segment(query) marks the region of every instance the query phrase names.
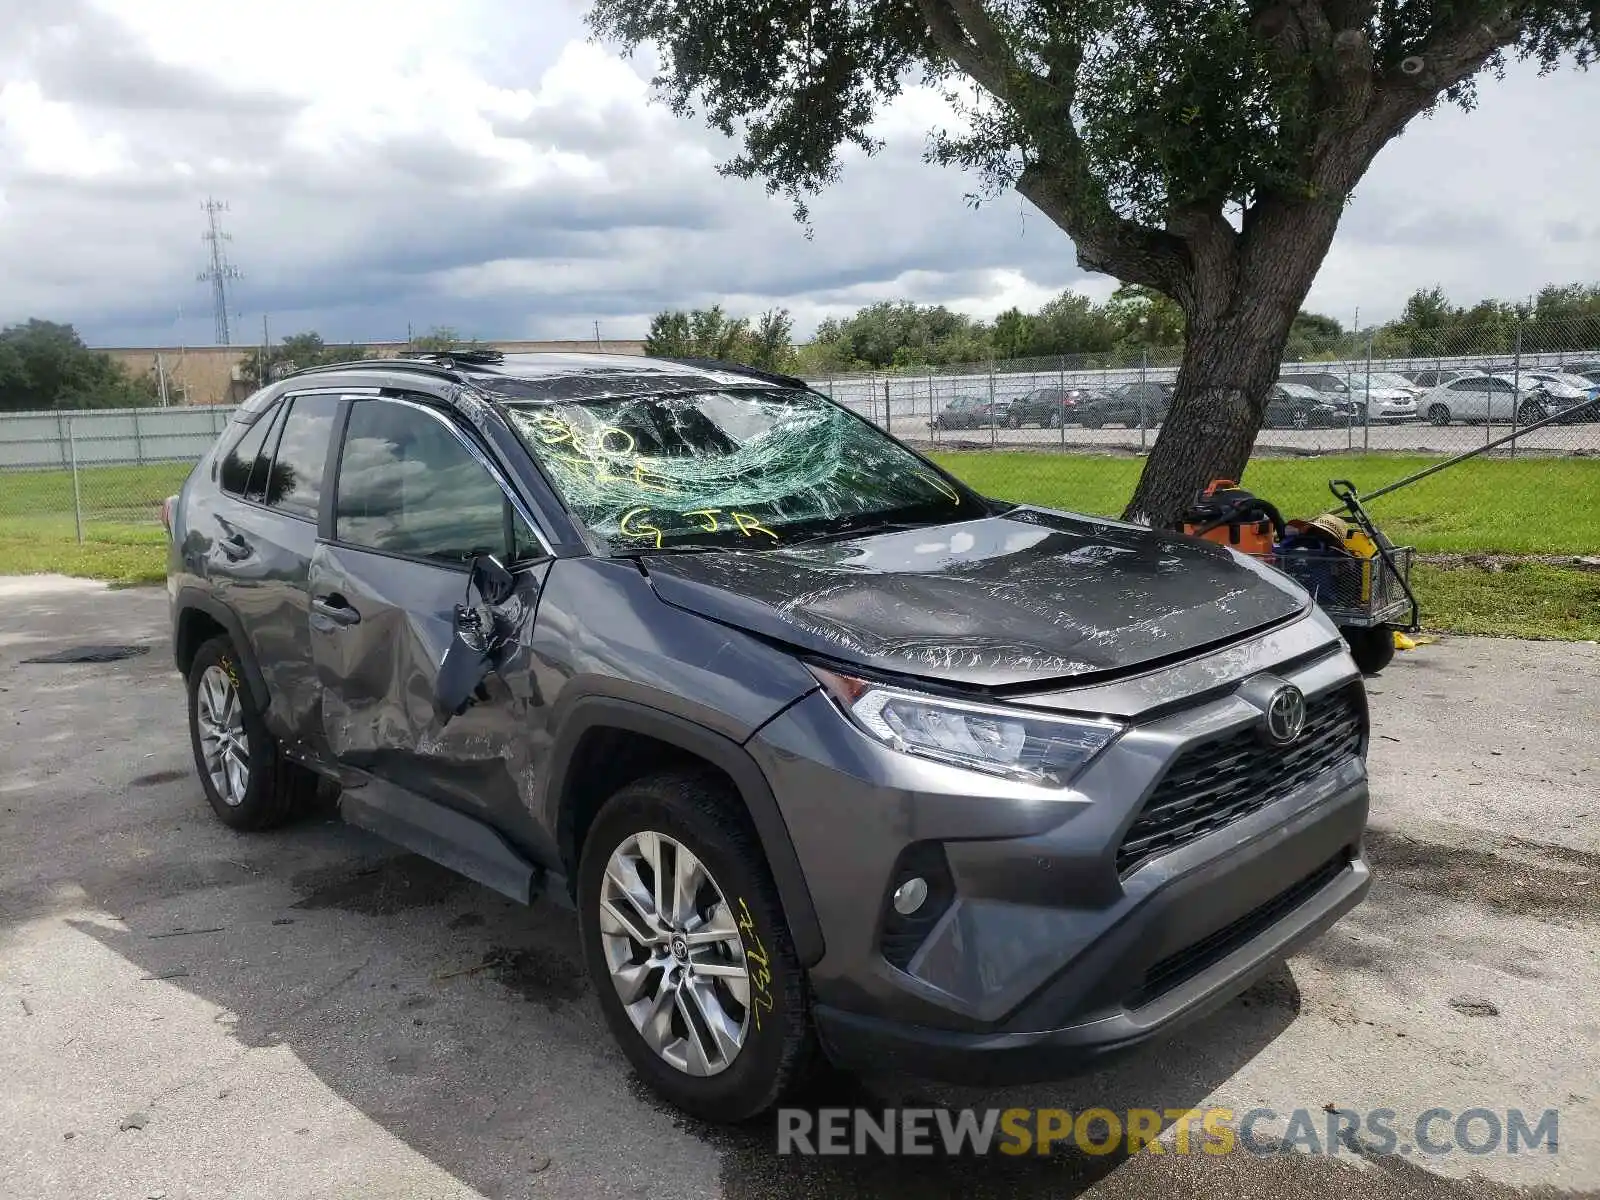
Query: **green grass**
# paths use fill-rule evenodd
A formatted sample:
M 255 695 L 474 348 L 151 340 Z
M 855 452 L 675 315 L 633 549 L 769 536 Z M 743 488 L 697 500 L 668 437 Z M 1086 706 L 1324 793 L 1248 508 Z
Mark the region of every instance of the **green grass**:
M 1420 551 L 1449 553 L 1600 554 L 1600 458 L 1470 460 L 1373 502 L 1369 509 L 1381 528 L 1397 542 L 1415 545 Z M 1135 458 L 1002 452 L 936 454 L 938 461 L 980 491 L 997 497 L 1098 514 L 1118 515 L 1131 493 L 1144 461 Z M 1243 483 L 1276 504 L 1285 517 L 1313 517 L 1335 506 L 1327 480 L 1344 477 L 1366 492 L 1440 460 L 1436 458 L 1355 455 L 1313 458 L 1262 458 L 1251 463 Z
M 1575 458 L 1470 461 L 1373 503 L 1374 516 L 1393 538 L 1436 553 L 1600 554 L 1600 461 Z M 190 468 L 185 464 L 80 469 L 79 488 L 85 511 L 85 543 L 77 543 L 69 472 L 0 473 L 0 574 L 56 572 L 126 584 L 157 583 L 165 577 L 166 541 L 159 523 L 159 502 L 179 489 Z M 1511 564 L 1500 570 L 1418 564 L 1413 575 L 1428 628 L 1461 633 L 1568 639 L 1600 639 L 1600 574 L 1533 563 Z M 1094 513 L 1120 512 L 1142 465 L 1141 459 L 974 451 L 937 456 L 954 472 L 987 494 Z M 1290 515 L 1314 515 L 1332 506 L 1326 479 L 1348 477 L 1366 491 L 1437 460 L 1380 456 L 1343 456 L 1312 459 L 1259 459 L 1244 480 Z
M 1423 608 L 1424 627 L 1455 633 L 1564 640 L 1600 640 L 1600 572 L 1512 561 L 1496 572 L 1468 564 L 1446 567 L 1419 563 L 1413 570 L 1412 581 Z
M 51 572 L 101 579 L 124 585 L 162 581 L 165 573 L 166 539 L 160 524 L 160 502 L 178 491 L 191 468 L 187 463 L 79 469 L 78 492 L 82 507 L 84 543 L 77 541 L 72 474 L 68 471 L 0 472 L 0 575 Z

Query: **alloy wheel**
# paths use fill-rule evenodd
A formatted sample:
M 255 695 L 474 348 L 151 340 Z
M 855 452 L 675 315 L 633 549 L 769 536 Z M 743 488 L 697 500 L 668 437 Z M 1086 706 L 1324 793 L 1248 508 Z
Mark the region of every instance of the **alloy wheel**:
M 655 832 L 641 832 L 628 837 L 610 856 L 601 889 L 598 928 L 611 980 L 632 1024 L 652 1051 L 671 1066 L 691 1076 L 715 1076 L 732 1065 L 746 1041 L 750 1020 L 751 979 L 736 919 L 720 885 L 694 853 L 675 839 Z
M 202 674 L 197 690 L 197 720 L 203 761 L 208 775 L 219 797 L 230 807 L 238 807 L 244 800 L 250 780 L 248 736 L 244 728 L 241 698 L 235 684 L 219 665 L 211 665 Z

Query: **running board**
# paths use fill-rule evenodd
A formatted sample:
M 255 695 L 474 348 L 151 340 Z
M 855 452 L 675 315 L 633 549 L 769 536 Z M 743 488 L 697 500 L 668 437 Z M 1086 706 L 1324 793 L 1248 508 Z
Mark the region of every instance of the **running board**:
M 528 860 L 488 824 L 373 777 L 358 786 L 345 785 L 339 804 L 343 820 L 448 868 L 522 904 L 529 904 L 542 893 L 561 906 L 572 907 L 564 877 L 547 871 Z

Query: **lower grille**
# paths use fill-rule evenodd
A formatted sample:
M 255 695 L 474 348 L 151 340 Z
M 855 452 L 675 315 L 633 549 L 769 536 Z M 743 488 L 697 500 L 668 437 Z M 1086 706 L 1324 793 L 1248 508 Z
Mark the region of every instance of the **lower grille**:
M 1310 875 L 1235 921 L 1187 947 L 1159 961 L 1148 970 L 1140 987 L 1126 1002 L 1128 1008 L 1141 1007 L 1192 978 L 1263 932 L 1336 879 L 1350 865 L 1350 852 L 1347 848 Z
M 1359 755 L 1364 725 L 1364 707 L 1359 687 L 1353 685 L 1308 702 L 1305 727 L 1300 739 L 1288 747 L 1268 746 L 1250 729 L 1193 747 L 1171 765 L 1128 830 L 1115 858 L 1119 875 L 1125 875 L 1145 860 L 1170 852 L 1262 808 Z

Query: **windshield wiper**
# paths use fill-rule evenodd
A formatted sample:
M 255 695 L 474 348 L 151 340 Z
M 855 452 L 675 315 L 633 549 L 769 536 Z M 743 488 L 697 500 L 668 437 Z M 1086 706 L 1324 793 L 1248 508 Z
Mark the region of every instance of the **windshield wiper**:
M 785 544 L 792 545 L 813 544 L 869 534 L 899 532 L 950 523 L 942 519 L 919 521 L 897 521 L 887 520 L 871 515 L 835 520 L 815 533 L 795 538 Z

